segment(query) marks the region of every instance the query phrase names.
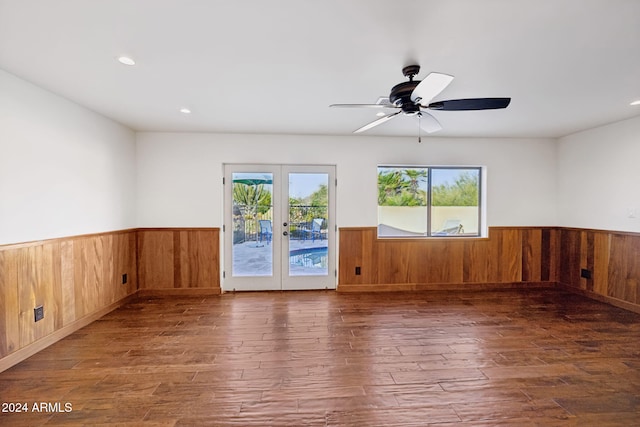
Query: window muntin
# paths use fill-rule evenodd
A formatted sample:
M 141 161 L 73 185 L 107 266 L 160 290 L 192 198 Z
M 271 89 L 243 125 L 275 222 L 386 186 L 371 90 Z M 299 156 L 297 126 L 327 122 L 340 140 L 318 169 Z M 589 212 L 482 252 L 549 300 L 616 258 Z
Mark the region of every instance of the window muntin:
M 439 237 L 446 236 L 459 237 L 463 236 L 476 237 L 481 235 L 481 214 L 482 200 L 481 195 L 482 167 L 428 167 L 406 166 L 378 166 L 378 237 L 397 238 L 416 237 Z

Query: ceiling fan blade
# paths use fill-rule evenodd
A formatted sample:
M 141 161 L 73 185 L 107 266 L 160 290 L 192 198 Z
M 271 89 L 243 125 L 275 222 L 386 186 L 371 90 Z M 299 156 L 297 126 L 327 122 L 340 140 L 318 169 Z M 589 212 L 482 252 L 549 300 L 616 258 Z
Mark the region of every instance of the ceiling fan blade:
M 430 114 L 425 112 L 421 112 L 419 119 L 419 125 L 425 132 L 430 133 L 436 132 L 442 129 L 442 126 L 436 118 Z
M 356 130 L 352 133 L 360 133 L 386 122 L 387 121 L 401 113 L 401 111 L 399 111 L 382 117 Z
M 411 94 L 411 100 L 417 103 L 428 102 L 438 95 L 443 90 L 450 84 L 454 77 L 450 75 L 440 73 L 432 72 L 423 79 L 415 88 Z
M 506 108 L 509 104 L 512 98 L 475 98 L 473 99 L 465 99 L 447 100 L 434 102 L 428 105 L 428 109 L 451 111 L 485 110 L 490 109 L 499 109 Z
M 377 109 L 388 108 L 400 108 L 392 104 L 332 104 L 328 107 L 350 108 L 373 108 Z

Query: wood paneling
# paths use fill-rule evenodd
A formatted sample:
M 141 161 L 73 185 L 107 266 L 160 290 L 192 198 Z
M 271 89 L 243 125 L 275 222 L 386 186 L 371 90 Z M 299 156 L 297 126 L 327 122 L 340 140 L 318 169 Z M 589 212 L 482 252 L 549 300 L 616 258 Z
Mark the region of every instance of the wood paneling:
M 76 303 L 74 272 L 74 261 L 73 263 L 74 246 L 72 241 L 64 241 L 60 243 L 61 253 L 61 305 L 62 321 L 65 326 L 74 321 L 76 315 L 75 311 Z
M 138 230 L 138 266 L 140 285 L 140 290 L 185 289 L 211 289 L 215 294 L 220 292 L 219 228 L 197 229 L 180 229 L 144 229 Z
M 542 281 L 542 264 L 543 260 L 542 253 L 542 230 L 538 229 L 528 229 L 522 231 L 522 281 L 533 281 L 535 282 Z
M 635 305 L 640 304 L 639 294 L 640 272 L 640 235 L 633 233 L 616 232 L 600 230 L 561 228 L 560 232 L 560 250 L 557 255 L 558 262 L 560 266 L 559 283 L 583 291 L 587 294 L 598 295 L 613 303 L 618 301 Z M 591 277 L 580 277 L 583 269 L 588 270 Z
M 174 243 L 173 236 L 174 232 L 170 231 L 156 230 L 145 230 L 138 232 L 138 270 L 140 282 L 140 288 L 144 289 L 153 288 L 173 288 L 174 280 Z
M 17 252 L 0 251 L 0 297 L 0 337 L 0 357 L 15 351 L 19 348 L 19 338 L 20 334 L 19 319 L 20 317 L 18 291 L 18 271 Z
M 444 285 L 533 282 L 543 282 L 543 271 L 549 282 L 551 278 L 550 256 L 543 256 L 543 246 L 549 247 L 550 243 L 549 233 L 543 245 L 543 232 L 547 229 L 535 228 L 517 228 L 499 227 L 491 228 L 489 238 L 485 239 L 467 239 L 453 238 L 445 239 L 377 239 L 375 226 L 367 228 L 344 228 L 340 230 L 340 263 L 339 286 L 352 285 L 383 285 L 387 288 L 394 284 L 402 285 L 413 284 L 421 285 L 440 284 Z M 356 267 L 360 267 L 361 275 L 355 275 Z
M 598 294 L 603 295 L 607 295 L 608 291 L 609 264 L 610 256 L 611 240 L 612 236 L 607 233 L 594 233 L 593 261 L 593 291 Z
M 580 277 L 580 269 L 575 266 L 583 265 L 581 261 L 583 257 L 581 251 L 582 230 L 572 229 L 560 229 L 560 256 L 562 261 L 560 263 L 560 272 L 559 281 L 563 283 L 573 283 L 578 284 L 581 288 L 586 289 L 586 282 L 581 282 Z
M 639 295 L 640 271 L 640 236 L 624 235 L 613 235 L 611 239 L 610 261 L 608 279 L 609 277 L 607 292 L 609 296 L 628 302 L 640 303 Z
M 112 308 L 137 291 L 173 294 L 188 293 L 202 295 L 220 292 L 219 228 L 173 228 L 129 230 L 4 246 L 0 246 L 0 365 L 7 356 L 63 335 L 84 321 Z M 534 287 L 560 285 L 635 311 L 640 311 L 640 234 L 555 227 L 491 227 L 488 239 L 463 239 L 449 238 L 425 240 L 377 239 L 375 226 L 340 229 L 339 290 L 490 289 L 494 287 Z M 36 323 L 33 319 L 33 307 L 44 305 L 45 319 Z M 591 279 L 580 277 L 581 268 L 591 271 Z M 127 284 L 122 284 L 122 274 L 127 274 Z
M 444 288 L 453 289 L 487 288 L 491 285 L 509 286 L 522 285 L 560 284 L 595 298 L 640 312 L 640 234 L 613 231 L 556 227 L 491 227 L 488 239 L 377 239 L 375 227 L 341 228 L 339 243 L 339 290 L 411 290 Z M 581 277 L 582 268 L 590 272 L 591 278 Z M 355 267 L 360 267 L 361 275 L 355 275 Z
M 640 234 L 614 231 L 566 228 L 559 228 L 556 232 L 559 237 L 558 249 L 554 257 L 557 263 L 558 275 L 557 282 L 572 289 L 578 290 L 590 296 L 631 310 L 640 312 Z M 591 278 L 581 277 L 582 269 L 589 270 Z
M 559 276 L 559 263 L 558 256 L 560 245 L 560 232 L 558 229 L 546 228 L 541 229 L 541 280 L 553 282 L 557 281 Z
M 134 230 L 123 231 L 1 246 L 0 251 L 0 358 L 25 348 L 115 303 L 136 292 L 137 282 L 135 251 L 136 234 Z M 37 323 L 34 319 L 34 308 L 40 305 L 44 306 L 44 318 Z M 122 284 L 122 274 L 127 274 L 127 284 Z
M 195 292 L 219 293 L 219 229 L 144 229 L 113 232 L 0 246 L 0 366 L 5 366 L 8 354 L 12 360 L 20 361 L 15 356 L 16 352 L 30 356 L 29 348 L 42 348 L 43 342 L 48 345 L 79 327 L 86 325 L 89 318 L 93 320 L 137 292 L 141 283 L 145 289 L 160 290 L 191 290 Z M 45 316 L 43 320 L 35 323 L 33 309 L 43 304 Z M 124 274 L 128 275 L 126 283 L 122 283 Z

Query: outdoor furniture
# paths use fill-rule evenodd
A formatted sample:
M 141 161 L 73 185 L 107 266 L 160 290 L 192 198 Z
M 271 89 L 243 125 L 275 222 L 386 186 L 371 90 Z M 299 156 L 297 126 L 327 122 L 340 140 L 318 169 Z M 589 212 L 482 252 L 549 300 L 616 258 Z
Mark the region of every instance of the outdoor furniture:
M 432 235 L 436 236 L 440 236 L 460 234 L 464 234 L 464 228 L 459 219 L 450 219 L 446 220 L 441 229 L 437 231 Z
M 272 238 L 272 224 L 270 220 L 259 220 L 259 231 L 258 238 L 261 243 L 263 239 L 267 241 L 267 243 L 270 243 Z
M 324 219 L 322 218 L 314 218 L 311 222 L 309 227 L 303 228 L 303 240 L 306 240 L 310 236 L 313 243 L 317 237 L 321 241 L 322 239 L 322 234 L 321 229 Z

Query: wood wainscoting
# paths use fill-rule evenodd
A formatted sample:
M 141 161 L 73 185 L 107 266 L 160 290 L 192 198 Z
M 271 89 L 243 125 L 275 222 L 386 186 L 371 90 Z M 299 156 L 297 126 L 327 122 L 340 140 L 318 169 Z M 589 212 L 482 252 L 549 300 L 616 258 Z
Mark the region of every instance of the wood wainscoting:
M 457 238 L 412 239 L 378 239 L 376 227 L 361 228 L 341 228 L 340 233 L 339 264 L 340 268 L 338 291 L 374 291 L 442 289 L 491 289 L 521 286 L 551 286 L 556 282 L 558 267 L 556 254 L 559 241 L 558 229 L 551 227 L 491 227 L 488 238 L 469 239 Z M 355 274 L 358 266 L 360 274 Z
M 0 246 L 0 372 L 118 307 L 137 291 L 136 230 L 120 231 Z M 36 323 L 34 317 L 34 307 L 43 306 L 44 318 Z M 127 281 L 123 284 L 123 274 L 127 274 Z
M 640 314 L 640 233 L 558 227 L 490 227 L 488 238 L 471 239 L 449 238 L 427 239 L 378 239 L 376 227 L 340 228 L 339 269 L 339 291 L 381 291 L 474 289 L 475 290 L 520 287 L 558 286 Z M 356 274 L 356 267 L 360 267 L 360 275 Z
M 220 294 L 220 228 L 163 228 L 128 230 L 0 246 L 0 372 L 104 315 L 136 295 L 166 294 Z M 471 239 L 447 238 L 422 240 L 412 239 L 378 239 L 375 227 L 340 228 L 339 249 L 339 291 L 363 292 L 370 291 L 441 290 L 464 289 L 480 290 L 515 287 L 542 287 L 559 286 L 626 309 L 640 313 L 640 234 L 623 232 L 555 227 L 490 227 L 489 238 Z M 44 320 L 34 322 L 34 307 L 44 306 Z M 127 274 L 127 283 L 123 283 L 123 274 Z
M 0 372 L 18 363 L 127 302 L 138 294 L 220 294 L 219 259 L 219 228 L 171 228 L 167 229 L 134 229 L 0 246 Z M 34 319 L 34 308 L 41 305 L 44 309 L 44 318 L 37 323 Z
M 220 228 L 162 228 L 160 229 L 139 229 L 137 250 L 138 256 L 139 294 L 143 295 L 156 294 L 220 294 Z
M 640 233 L 634 233 L 599 230 L 568 228 L 558 228 L 560 242 L 558 250 L 559 272 L 558 283 L 566 289 L 572 290 L 625 309 L 640 313 Z

